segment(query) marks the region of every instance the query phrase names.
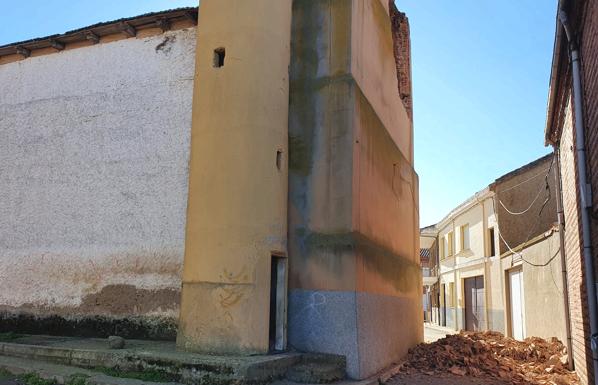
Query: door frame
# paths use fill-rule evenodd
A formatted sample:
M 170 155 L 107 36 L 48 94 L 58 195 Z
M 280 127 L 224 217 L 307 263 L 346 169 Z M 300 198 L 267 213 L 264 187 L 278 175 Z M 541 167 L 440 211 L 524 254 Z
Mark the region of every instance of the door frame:
M 268 329 L 270 334 L 272 327 L 274 327 L 274 341 L 269 341 L 269 352 L 279 352 L 286 351 L 287 347 L 287 329 L 288 287 L 288 259 L 285 253 L 275 251 L 271 253 L 271 274 L 274 267 L 276 270 L 276 289 L 274 293 L 272 287 L 270 287 L 270 313 L 272 310 L 273 300 L 276 314 L 274 316 L 270 315 Z M 270 325 L 274 318 L 275 325 Z M 274 279 L 271 275 L 270 282 Z M 272 294 L 274 294 L 276 298 L 272 298 Z
M 507 326 L 506 330 L 509 337 L 514 338 L 513 327 L 512 300 L 511 302 L 511 273 L 517 272 L 521 273 L 521 288 L 520 292 L 521 298 L 521 315 L 523 334 L 523 338 L 526 338 L 525 315 L 524 287 L 523 280 L 523 265 L 518 265 L 505 270 L 505 290 L 506 306 L 506 314 Z
M 463 326 L 465 330 L 476 331 L 480 331 L 487 330 L 486 309 L 487 305 L 485 299 L 486 288 L 485 275 L 476 275 L 462 278 L 463 304 Z M 467 300 L 468 296 L 468 292 L 466 283 L 469 280 L 473 281 L 473 286 L 476 291 L 475 299 L 470 291 L 469 295 L 471 298 L 472 316 L 476 318 L 478 322 L 477 326 L 477 330 L 472 325 L 472 329 L 468 329 L 468 319 L 467 321 L 468 304 Z M 483 308 L 480 313 L 478 302 L 478 295 L 477 290 L 480 289 L 484 290 L 484 295 Z M 481 320 L 479 316 L 481 313 L 485 318 Z M 477 286 L 479 281 L 481 283 L 482 287 Z

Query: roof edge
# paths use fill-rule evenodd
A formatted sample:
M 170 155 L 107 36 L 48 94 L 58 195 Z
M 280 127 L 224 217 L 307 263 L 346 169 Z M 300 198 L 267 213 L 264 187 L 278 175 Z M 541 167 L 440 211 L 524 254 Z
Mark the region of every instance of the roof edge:
M 460 214 L 470 209 L 482 200 L 487 199 L 493 196 L 494 192 L 490 190 L 489 185 L 483 189 L 477 192 L 459 205 L 453 209 L 440 221 L 436 225 L 437 229 L 439 230 L 444 227 L 449 223 L 451 219 Z
M 198 7 L 185 7 L 148 13 L 140 15 L 99 23 L 57 34 L 6 44 L 0 46 L 0 57 L 16 54 L 22 54 L 32 50 L 47 48 L 55 48 L 58 50 L 64 49 L 64 44 L 71 44 L 77 42 L 89 40 L 93 40 L 97 41 L 100 37 L 120 32 L 126 33 L 130 37 L 135 36 L 135 32 L 137 28 L 161 27 L 163 30 L 168 29 L 168 22 L 177 19 L 188 19 L 197 24 Z M 94 39 L 89 39 L 91 35 Z
M 503 175 L 498 178 L 490 185 L 492 190 L 495 184 L 504 182 L 512 178 L 532 169 L 540 164 L 549 160 L 555 155 L 551 152 L 524 165 Z
M 566 4 L 567 0 L 559 0 L 557 6 L 556 24 L 555 39 L 553 48 L 553 52 L 551 68 L 551 73 L 549 83 L 549 91 L 547 105 L 546 119 L 544 133 L 544 145 L 547 146 L 556 144 L 552 138 L 554 109 L 557 95 L 557 89 L 556 85 L 558 77 L 558 72 L 560 61 L 561 51 L 563 36 L 563 28 L 559 20 L 558 13 Z

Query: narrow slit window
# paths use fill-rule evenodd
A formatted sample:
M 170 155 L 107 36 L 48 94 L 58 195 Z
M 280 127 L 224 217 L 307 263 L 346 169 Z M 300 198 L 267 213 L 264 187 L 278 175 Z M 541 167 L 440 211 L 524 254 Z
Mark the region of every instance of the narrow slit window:
M 281 170 L 282 164 L 282 151 L 280 150 L 278 150 L 276 154 L 276 166 L 278 170 Z
M 214 50 L 213 66 L 216 68 L 219 68 L 224 66 L 225 57 L 226 51 L 225 53 L 225 48 L 221 47 Z
M 495 235 L 495 231 L 494 227 L 488 229 L 489 233 L 489 249 L 490 255 L 488 256 L 495 256 L 496 254 Z

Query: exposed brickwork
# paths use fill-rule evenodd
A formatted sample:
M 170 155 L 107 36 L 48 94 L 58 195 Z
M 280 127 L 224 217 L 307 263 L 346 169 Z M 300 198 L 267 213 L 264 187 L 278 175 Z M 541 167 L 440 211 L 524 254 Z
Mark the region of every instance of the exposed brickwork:
M 557 76 L 550 87 L 556 87 L 555 107 L 552 116 L 548 116 L 550 132 L 548 136 L 559 145 L 561 156 L 561 163 L 563 206 L 565 213 L 565 245 L 567 260 L 571 322 L 573 345 L 573 357 L 577 373 L 584 384 L 591 383 L 594 375 L 591 369 L 591 353 L 588 342 L 589 332 L 585 275 L 582 252 L 580 221 L 581 206 L 577 182 L 574 125 L 575 118 L 572 105 L 571 72 L 566 43 L 562 42 L 560 55 L 558 59 Z M 582 83 L 584 95 L 584 118 L 586 137 L 588 176 L 592 187 L 593 195 L 594 218 L 598 212 L 598 2 L 585 0 L 568 1 L 569 6 L 566 10 L 573 30 L 576 35 L 581 55 L 582 75 Z M 594 255 L 598 257 L 598 220 L 592 219 L 592 238 Z M 598 258 L 595 257 L 594 268 L 598 268 Z
M 584 269 L 581 245 L 581 237 L 579 203 L 579 195 L 576 181 L 577 179 L 575 153 L 573 149 L 574 138 L 572 109 L 569 97 L 565 106 L 563 132 L 560 149 L 561 153 L 561 174 L 563 189 L 563 205 L 565 217 L 565 245 L 567 261 L 570 311 L 573 346 L 573 358 L 576 365 L 576 369 L 583 383 L 587 383 L 588 373 L 588 358 L 591 354 L 585 342 L 589 336 L 587 317 L 586 294 L 584 282 Z
M 594 192 L 598 192 L 598 2 L 594 1 L 587 1 L 585 8 L 583 26 L 581 34 L 580 50 L 582 57 L 582 83 L 584 94 L 584 115 L 585 127 L 587 135 L 586 144 L 588 148 L 588 159 L 591 181 Z M 593 199 L 594 213 L 598 213 L 598 193 L 594 193 Z M 595 250 L 598 250 L 598 231 L 593 232 Z M 594 229 L 598 230 L 598 221 L 594 221 Z
M 395 59 L 397 66 L 398 88 L 401 99 L 409 117 L 413 120 L 412 91 L 411 68 L 411 54 L 409 21 L 405 14 L 399 11 L 396 7 L 393 0 L 390 0 L 390 10 L 393 38 Z
M 588 171 L 593 193 L 593 208 L 594 218 L 592 222 L 592 240 L 594 256 L 594 270 L 598 269 L 598 222 L 595 215 L 598 211 L 598 1 L 586 1 L 582 26 L 580 33 L 580 44 L 582 71 L 582 85 L 584 93 L 584 117 L 588 163 Z M 585 341 L 575 340 L 577 346 L 584 343 L 590 335 L 587 314 L 587 301 L 582 297 L 583 311 L 583 324 L 585 331 Z M 588 343 L 585 343 L 587 364 L 591 369 L 591 353 Z M 590 372 L 588 382 L 593 377 Z M 584 286 L 583 294 L 587 293 Z

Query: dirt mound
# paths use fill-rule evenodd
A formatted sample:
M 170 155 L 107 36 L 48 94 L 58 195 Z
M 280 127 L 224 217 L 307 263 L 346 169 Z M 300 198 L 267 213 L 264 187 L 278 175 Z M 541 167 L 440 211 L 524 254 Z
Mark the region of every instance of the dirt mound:
M 431 375 L 450 373 L 455 375 L 498 378 L 516 384 L 553 384 L 560 385 L 579 384 L 578 377 L 572 372 L 567 369 L 568 356 L 565 348 L 561 342 L 554 338 L 549 341 L 537 337 L 528 338 L 524 341 L 518 341 L 496 332 L 461 332 L 460 334 L 452 335 L 430 344 L 421 344 L 411 349 L 402 370 L 408 373 L 419 372 Z

